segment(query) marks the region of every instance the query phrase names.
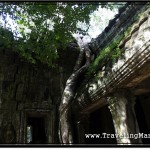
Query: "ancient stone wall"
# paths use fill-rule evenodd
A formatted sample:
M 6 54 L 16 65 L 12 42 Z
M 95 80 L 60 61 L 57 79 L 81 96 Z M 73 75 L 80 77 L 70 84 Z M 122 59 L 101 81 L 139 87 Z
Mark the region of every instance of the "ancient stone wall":
M 130 25 L 131 30 L 122 40 L 118 45 L 122 54 L 116 61 L 114 64 L 111 62 L 104 59 L 98 66 L 99 68 L 96 73 L 89 78 L 88 81 L 86 80 L 79 89 L 78 94 L 78 99 L 81 109 L 85 109 L 87 111 L 98 106 L 102 106 L 107 101 L 103 101 L 103 97 L 111 93 L 117 88 L 132 87 L 141 81 L 145 78 L 149 76 L 148 70 L 144 69 L 148 67 L 149 45 L 149 13 L 150 9 L 148 4 L 146 5 L 134 5 L 126 8 L 122 14 L 111 28 L 105 37 L 102 32 L 91 46 L 93 48 L 100 46 L 100 48 L 104 44 L 104 40 L 109 46 L 110 40 L 109 40 L 110 36 L 114 35 L 111 41 L 115 40 L 116 37 L 122 34 L 121 32 L 125 32 Z M 135 16 L 128 18 L 128 15 L 134 10 L 136 15 L 140 16 L 133 22 L 133 19 Z M 129 19 L 127 25 L 125 18 Z M 101 48 L 99 54 L 101 56 Z M 126 24 L 126 26 L 120 26 Z M 100 36 L 102 39 L 100 42 Z M 115 51 L 112 48 L 111 51 Z M 136 77 L 138 73 L 139 77 Z M 120 17 L 123 15 L 125 17 Z M 121 21 L 123 24 L 120 24 Z M 102 38 L 103 35 L 105 38 Z M 133 10 L 132 9 L 133 6 Z M 124 19 L 124 23 L 123 22 Z
M 97 67 L 95 73 L 92 74 L 91 77 L 87 77 L 78 90 L 76 97 L 75 97 L 78 102 L 78 107 L 79 111 L 77 119 L 81 123 L 81 116 L 86 114 L 90 114 L 96 110 L 100 109 L 107 104 L 110 110 L 112 116 L 115 133 L 119 135 L 116 139 L 117 139 L 117 144 L 141 144 L 143 139 L 139 138 L 134 138 L 125 135 L 134 135 L 140 133 L 139 125 L 137 121 L 135 110 L 136 97 L 134 94 L 133 88 L 135 91 L 137 84 L 138 86 L 141 82 L 150 77 L 150 72 L 148 68 L 150 67 L 150 60 L 149 62 L 150 54 L 150 36 L 149 38 L 150 30 L 150 16 L 149 18 L 150 11 L 150 7 L 149 3 L 146 5 L 133 5 L 126 7 L 119 17 L 114 19 L 113 25 L 109 25 L 95 40 L 91 45 L 91 50 L 93 47 L 93 51 L 99 50 L 99 55 L 102 55 L 101 51 L 123 33 L 127 31 L 130 26 L 130 31 L 117 45 L 120 50 L 122 54 L 117 59 L 115 63 L 109 61 L 112 59 L 107 59 L 107 57 L 104 57 Z M 113 47 L 109 52 L 116 50 Z M 80 138 L 83 136 L 79 134 Z M 110 20 L 110 24 L 113 23 Z M 111 56 L 110 54 L 105 56 Z M 89 133 L 86 130 L 85 133 Z M 87 127 L 89 124 L 87 122 Z M 143 86 L 146 88 L 146 85 Z M 125 136 L 121 136 L 124 134 Z
M 18 54 L 9 49 L 0 49 L 0 143 L 26 143 L 26 120 L 27 115 L 31 115 L 33 113 L 39 112 L 40 115 L 43 111 L 46 115 L 48 120 L 50 120 L 47 127 L 48 133 L 48 142 L 54 143 L 58 140 L 57 133 L 57 127 L 58 117 L 55 117 L 59 114 L 57 110 L 61 97 L 61 93 L 63 86 L 66 74 L 58 69 L 51 69 L 46 66 L 39 63 L 35 65 L 31 65 L 24 60 L 21 60 Z M 13 138 L 9 138 L 10 134 L 11 134 Z

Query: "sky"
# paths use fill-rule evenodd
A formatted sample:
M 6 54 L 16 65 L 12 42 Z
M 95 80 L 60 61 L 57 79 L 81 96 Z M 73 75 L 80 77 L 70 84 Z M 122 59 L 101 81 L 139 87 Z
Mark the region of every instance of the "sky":
M 116 14 L 118 13 L 118 9 L 114 9 L 112 10 L 104 8 L 101 8 L 101 6 L 97 9 L 99 10 L 94 11 L 90 16 L 90 26 L 86 36 L 85 35 L 83 39 L 85 43 L 90 42 L 92 38 L 96 38 L 105 28 L 108 24 L 110 19 L 113 19 L 115 15 Z M 7 15 L 6 22 L 7 22 L 5 25 L 4 20 L 3 22 L 1 15 L 0 18 L 0 26 L 1 24 L 4 28 L 4 26 L 10 30 L 14 33 L 17 32 L 17 31 L 19 27 L 19 25 L 18 25 L 8 16 Z M 83 29 L 85 28 L 85 24 L 79 22 L 77 26 L 83 28 Z M 75 34 L 73 34 L 76 39 L 79 39 L 80 36 L 84 36 L 83 35 Z M 21 33 L 20 35 L 19 32 L 14 36 L 21 37 Z M 26 32 L 30 32 L 27 28 L 26 31 Z
M 98 11 L 93 12 L 90 16 L 91 20 L 90 18 L 90 27 L 88 31 L 88 33 L 91 37 L 92 38 L 96 38 L 105 28 L 108 25 L 109 21 L 109 20 L 113 19 L 116 14 L 118 13 L 118 9 L 114 9 L 113 11 L 109 9 L 99 7 Z
M 72 35 L 77 39 L 78 43 L 80 46 L 81 47 L 87 43 L 89 43 L 90 42 L 92 38 L 96 38 L 98 35 L 102 33 L 102 32 L 107 26 L 109 22 L 109 20 L 113 19 L 118 12 L 118 9 L 114 9 L 112 10 L 105 8 L 101 8 L 101 6 L 97 9 L 99 10 L 94 11 L 90 16 L 90 25 L 89 29 L 87 33 L 87 35 L 83 36 L 82 34 L 78 34 L 76 33 Z M 79 23 L 78 27 L 82 27 L 83 30 L 85 28 L 85 24 Z M 83 37 L 82 42 L 80 38 L 80 37 Z

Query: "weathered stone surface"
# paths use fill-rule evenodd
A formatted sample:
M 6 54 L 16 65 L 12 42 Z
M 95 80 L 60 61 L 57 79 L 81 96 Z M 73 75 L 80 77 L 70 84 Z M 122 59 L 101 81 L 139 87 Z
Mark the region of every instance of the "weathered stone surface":
M 57 132 L 58 117 L 56 117 L 58 114 L 58 108 L 61 97 L 61 93 L 64 87 L 65 81 L 70 73 L 71 67 L 68 71 L 66 66 L 66 72 L 59 72 L 59 69 L 52 69 L 40 63 L 33 65 L 30 64 L 25 61 L 20 59 L 17 53 L 16 53 L 11 50 L 7 50 L 3 49 L 4 50 L 0 50 L 0 105 L 0 143 L 26 143 L 26 126 L 28 114 L 32 116 L 38 116 L 36 113 L 40 115 L 44 114 L 46 117 L 46 125 L 45 127 L 47 131 L 47 137 L 48 143 L 58 143 L 58 130 Z M 6 133 L 4 129 L 10 124 L 13 126 L 13 131 L 15 135 L 15 139 L 11 140 L 3 137 Z
M 103 105 L 102 100 L 106 95 L 113 93 L 115 89 L 122 88 L 130 88 L 135 86 L 145 79 L 149 77 L 149 69 L 145 69 L 149 67 L 149 62 L 150 40 L 148 35 L 149 31 L 149 13 L 150 9 L 149 9 L 148 5 L 135 5 L 131 6 L 127 6 L 118 19 L 118 20 L 121 22 L 117 22 L 117 20 L 107 34 L 104 35 L 105 31 L 98 37 L 94 40 L 96 41 L 92 43 L 94 49 L 96 47 L 103 48 L 105 44 L 103 46 L 104 40 L 108 46 L 110 42 L 114 40 L 125 31 L 130 25 L 131 31 L 122 40 L 119 45 L 124 52 L 117 61 L 117 62 L 112 65 L 109 65 L 110 62 L 106 63 L 101 67 L 102 69 L 98 71 L 93 77 L 82 85 L 78 92 L 78 97 L 81 108 L 83 111 L 93 109 L 98 106 Z M 140 14 L 140 17 L 135 21 L 133 16 L 131 12 L 135 12 L 135 16 Z M 88 92 L 89 94 L 89 98 L 86 98 Z M 124 21 L 123 25 L 119 23 Z M 101 36 L 105 36 L 101 39 L 100 41 Z M 112 35 L 111 41 L 109 39 Z M 117 31 L 117 36 L 116 34 Z
M 134 22 L 133 13 L 134 15 L 138 15 L 138 13 L 143 10 L 141 9 L 145 9 L 143 8 L 146 3 L 142 3 L 142 2 L 138 4 L 137 5 L 127 4 L 122 8 L 118 15 L 114 16 L 116 17 L 110 21 L 108 26 L 105 29 L 94 41 L 95 42 L 91 42 L 90 45 L 93 50 L 95 50 L 96 55 L 99 51 L 100 50 L 106 46 L 110 43 L 121 34 L 126 31 L 127 27 L 133 24 Z
M 110 98 L 108 98 L 108 102 L 110 103 L 109 107 L 112 115 L 115 129 L 116 133 L 118 136 L 117 138 L 118 144 L 133 144 L 142 143 L 141 139 L 139 138 L 135 139 L 130 137 L 130 135 L 135 135 L 133 134 L 139 133 L 139 129 L 134 109 L 135 102 L 135 98 L 130 92 L 124 91 L 119 91 L 115 93 L 114 92 L 114 96 Z

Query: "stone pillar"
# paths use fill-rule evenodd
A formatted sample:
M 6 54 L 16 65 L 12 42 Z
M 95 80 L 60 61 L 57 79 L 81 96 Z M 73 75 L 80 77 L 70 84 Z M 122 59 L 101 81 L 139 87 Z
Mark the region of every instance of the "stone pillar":
M 134 109 L 135 99 L 131 93 L 130 92 L 120 91 L 116 93 L 113 96 L 108 98 L 109 106 L 112 116 L 116 133 L 117 135 L 117 140 L 118 144 L 137 144 L 142 143 L 140 138 L 137 137 L 139 132 L 139 130 L 138 126 Z
M 136 117 L 135 110 L 135 105 L 136 101 L 135 103 L 136 98 L 132 93 L 128 92 L 127 94 L 126 92 L 126 97 L 128 101 L 127 105 L 126 106 L 127 119 L 126 121 L 128 129 L 129 134 L 133 134 L 136 135 L 140 133 L 140 132 L 138 124 Z M 140 138 L 134 139 L 136 138 L 130 138 L 131 143 L 136 144 L 142 143 L 142 139 Z
M 81 114 L 80 116 L 80 120 L 76 122 L 77 126 L 78 134 L 78 143 L 81 144 L 85 144 L 86 143 L 85 138 L 85 134 L 86 134 L 90 133 L 88 132 L 89 130 L 89 114 Z

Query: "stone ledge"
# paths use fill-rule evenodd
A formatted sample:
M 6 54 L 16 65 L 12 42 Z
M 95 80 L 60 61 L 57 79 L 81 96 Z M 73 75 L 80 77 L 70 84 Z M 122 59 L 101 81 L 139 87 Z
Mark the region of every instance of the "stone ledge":
M 79 103 L 82 110 L 88 110 L 91 108 L 92 108 L 98 104 L 96 103 L 100 103 L 101 99 L 107 95 L 110 94 L 119 88 L 124 88 L 131 87 L 136 85 L 140 82 L 146 78 L 150 76 L 150 71 L 146 68 L 150 67 L 150 41 L 149 41 L 145 43 L 141 49 L 140 53 L 136 53 L 126 62 L 125 63 L 113 76 L 111 73 L 111 77 L 109 81 L 105 83 L 105 85 L 104 87 L 100 87 L 96 90 L 93 93 L 89 94 L 90 102 L 87 98 L 85 102 L 85 97 L 83 96 L 85 93 L 85 92 L 79 97 L 77 98 L 81 100 L 80 101 Z M 122 73 L 123 71 L 123 75 Z M 87 88 L 86 90 L 88 90 Z
M 96 53 L 97 54 L 100 50 L 100 49 L 104 48 L 107 45 L 112 42 L 113 39 L 118 37 L 118 35 L 122 34 L 133 22 L 134 24 L 134 19 L 132 18 L 135 16 L 145 8 L 145 5 L 148 3 L 144 2 L 146 3 L 142 5 L 138 4 L 140 5 L 127 5 L 124 10 L 124 11 L 120 13 L 122 14 L 117 14 L 120 16 L 117 16 L 113 19 L 111 20 L 109 24 L 109 25 L 104 29 L 109 28 L 109 31 L 107 31 L 107 34 L 105 29 L 95 40 L 90 43 L 89 44 L 92 50 L 93 49 Z M 111 23 L 112 21 L 113 23 L 113 24 Z M 133 15 L 134 13 L 134 16 Z

